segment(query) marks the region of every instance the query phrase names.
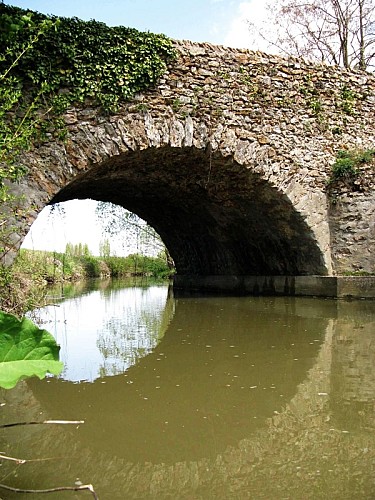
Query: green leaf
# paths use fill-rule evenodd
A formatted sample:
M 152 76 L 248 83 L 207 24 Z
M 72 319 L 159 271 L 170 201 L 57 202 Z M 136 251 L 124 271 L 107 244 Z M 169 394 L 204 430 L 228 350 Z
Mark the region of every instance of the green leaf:
M 30 320 L 26 318 L 20 320 L 14 316 L 0 311 L 0 387 L 9 389 L 15 386 L 20 379 L 32 376 L 37 376 L 41 379 L 45 377 L 48 372 L 56 376 L 62 371 L 63 363 L 58 361 L 60 348 L 51 334 L 45 330 L 40 329 Z

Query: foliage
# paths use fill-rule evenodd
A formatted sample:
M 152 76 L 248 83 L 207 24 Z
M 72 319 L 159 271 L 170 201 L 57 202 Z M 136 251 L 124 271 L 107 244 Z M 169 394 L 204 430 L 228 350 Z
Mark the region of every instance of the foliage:
M 14 316 L 0 311 L 0 387 L 9 389 L 15 386 L 20 379 L 32 376 L 38 376 L 40 379 L 45 377 L 48 372 L 57 375 L 61 372 L 63 365 L 59 360 L 59 347 L 50 333 L 35 326 L 33 322 L 26 318 L 20 320 Z
M 111 252 L 110 243 L 108 239 L 104 239 L 106 240 L 100 242 L 99 247 L 99 252 L 101 257 L 103 257 L 108 258 L 111 254 Z
M 81 260 L 83 267 L 84 267 L 86 276 L 91 277 L 100 277 L 101 275 L 101 270 L 100 261 L 98 258 L 91 256 L 87 255 L 89 256 L 84 256 L 84 261 L 83 259 Z
M 359 169 L 362 164 L 371 162 L 375 155 L 375 150 L 355 151 L 340 150 L 338 153 L 337 158 L 334 164 L 332 165 L 330 182 L 338 180 L 351 180 L 358 176 L 359 172 Z
M 331 178 L 335 180 L 340 179 L 347 179 L 356 177 L 358 175 L 358 171 L 356 166 L 356 162 L 352 154 L 343 150 L 338 153 L 337 159 L 332 167 L 331 174 Z
M 43 37 L 38 37 L 34 44 L 18 61 L 9 72 L 22 91 L 43 87 L 43 93 L 56 113 L 63 112 L 69 104 L 83 102 L 88 98 L 108 111 L 116 109 L 120 102 L 129 99 L 136 93 L 153 85 L 165 70 L 167 60 L 175 56 L 171 41 L 167 37 L 124 27 L 109 27 L 95 20 L 83 21 L 76 18 L 59 18 L 4 5 L 1 5 L 2 19 L 0 26 L 1 40 L 6 47 L 6 51 L 0 66 L 2 70 L 10 68 L 18 55 L 34 33 L 35 28 L 48 21 L 54 23 L 55 29 L 46 31 Z M 19 23 L 26 17 L 32 20 L 32 24 L 25 25 L 27 29 L 8 30 L 9 23 Z
M 88 257 L 92 254 L 91 253 L 87 244 L 78 243 L 78 244 L 67 243 L 66 246 L 65 251 L 65 255 L 68 256 L 79 257 L 83 256 Z
M 132 254 L 126 257 L 121 257 L 111 256 L 105 259 L 105 261 L 110 271 L 111 276 L 118 277 L 129 275 L 138 276 L 146 275 L 161 278 L 169 278 L 173 273 L 166 262 L 165 258 L 159 257 L 153 257 L 137 254 Z
M 165 254 L 160 253 L 156 258 L 144 257 L 143 259 L 144 273 L 150 275 L 157 277 L 165 278 L 169 278 L 175 272 L 168 265 L 167 260 L 166 262 Z
M 14 16 L 10 15 L 6 6 L 0 4 L 0 42 L 5 51 L 0 54 L 0 165 L 0 192 L 0 201 L 4 202 L 9 199 L 9 194 L 4 184 L 4 180 L 15 182 L 19 180 L 26 171 L 24 166 L 15 164 L 15 160 L 21 151 L 29 148 L 31 139 L 35 134 L 41 121 L 45 117 L 44 112 L 37 114 L 36 110 L 44 107 L 42 99 L 46 89 L 46 82 L 40 82 L 28 96 L 23 96 L 23 85 L 16 73 L 17 67 L 20 62 L 46 32 L 57 25 L 57 21 L 45 19 L 37 23 L 33 21 L 31 14 L 22 11 L 22 15 Z M 15 43 L 19 33 L 24 33 L 23 40 Z
M 44 280 L 50 282 L 59 281 L 63 273 L 62 264 L 59 258 L 59 254 L 49 252 L 37 251 L 33 251 L 25 249 L 21 249 L 17 256 L 12 269 L 16 272 L 25 276 L 29 276 L 31 280 L 36 281 Z
M 147 222 L 140 218 L 135 214 L 127 210 L 120 206 L 107 202 L 99 202 L 96 209 L 97 218 L 106 233 L 111 236 L 122 237 L 125 244 L 132 248 L 136 245 L 138 253 L 146 253 L 151 251 L 154 254 L 165 250 L 164 244 L 160 237 L 152 227 L 147 224 Z
M 371 149 L 367 150 L 340 150 L 334 163 L 331 168 L 331 173 L 327 183 L 327 191 L 331 204 L 334 205 L 338 202 L 341 190 L 354 190 L 365 189 L 366 183 L 366 171 L 371 175 L 371 168 L 374 168 L 375 164 L 375 150 Z
M 343 112 L 349 115 L 353 114 L 354 109 L 356 101 L 356 93 L 349 88 L 348 86 L 344 85 L 341 90 L 340 95 L 340 103 L 339 105 Z
M 375 40 L 374 21 L 375 4 L 374 0 L 306 0 L 302 1 L 288 0 L 274 0 L 267 3 L 268 16 L 262 27 L 250 22 L 250 29 L 268 43 L 270 47 L 286 54 L 301 57 L 306 57 L 347 68 L 358 68 L 362 70 L 370 70 L 374 68 L 375 54 L 374 48 Z
M 59 282 L 68 280 L 75 281 L 91 277 L 111 276 L 116 277 L 127 275 L 147 275 L 161 278 L 170 276 L 172 272 L 166 260 L 165 255 L 161 254 L 157 257 L 153 257 L 136 254 L 132 254 L 126 257 L 106 256 L 96 257 L 89 254 L 76 255 L 72 254 L 21 249 L 11 270 L 4 269 L 4 273 L 12 274 L 13 280 L 15 275 L 23 277 L 24 286 L 26 290 L 26 283 L 37 283 L 42 284 Z M 22 312 L 36 306 L 36 301 L 27 301 L 25 296 Z M 27 295 L 31 299 L 33 293 L 28 290 Z M 2 309 L 8 309 L 5 302 Z M 39 302 L 42 296 L 39 292 Z M 76 247 L 70 244 L 72 248 Z M 9 275 L 8 280 L 11 280 Z
M 19 269 L 0 266 L 0 308 L 8 312 L 21 316 L 27 311 L 36 307 L 42 303 L 45 295 L 43 289 L 45 283 L 39 275 L 33 275 L 33 279 L 29 278 L 30 274 L 30 269 L 28 269 L 28 274 L 19 271 Z
M 355 271 L 349 270 L 351 271 L 345 271 L 341 273 L 344 276 L 374 276 L 375 272 L 359 271 Z

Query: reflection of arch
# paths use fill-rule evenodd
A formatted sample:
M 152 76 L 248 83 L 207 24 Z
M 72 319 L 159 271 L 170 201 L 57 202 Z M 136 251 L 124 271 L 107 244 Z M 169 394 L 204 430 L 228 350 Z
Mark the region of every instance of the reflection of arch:
M 222 301 L 208 298 L 177 300 L 174 316 L 162 340 L 155 350 L 127 370 L 126 374 L 102 379 L 105 383 L 87 384 L 83 388 L 77 384 L 52 380 L 40 393 L 38 383 L 29 382 L 35 394 L 48 410 L 50 406 L 48 392 L 61 395 L 61 403 L 54 401 L 54 412 L 63 413 L 65 418 L 72 418 L 73 414 L 82 411 L 92 426 L 101 427 L 101 421 L 111 421 L 111 427 L 102 431 L 108 436 L 98 449 L 110 451 L 119 458 L 141 462 L 148 460 L 154 463 L 195 460 L 203 458 L 212 459 L 230 445 L 234 446 L 263 425 L 295 392 L 299 381 L 303 381 L 319 349 L 319 343 L 309 344 L 312 335 L 319 339 L 327 321 L 324 317 L 307 316 L 302 308 L 301 314 L 290 309 L 280 300 L 226 298 Z M 82 446 L 91 446 L 90 429 L 82 428 L 81 441 Z M 282 335 L 274 325 L 279 320 L 285 327 Z M 146 450 L 139 445 L 140 438 L 149 444 Z M 287 350 L 291 343 L 295 345 L 293 353 Z M 300 359 L 297 364 L 293 359 L 296 355 Z M 118 434 L 112 432 L 113 427 L 117 429 Z M 71 404 L 66 408 L 66 400 Z
M 58 343 L 61 344 L 60 359 L 66 364 L 60 377 L 64 380 L 73 382 L 92 381 L 100 377 L 121 374 L 133 364 L 138 363 L 141 358 L 147 355 L 156 347 L 163 337 L 174 314 L 175 303 L 167 286 L 154 284 L 149 280 L 140 278 L 132 280 L 95 280 L 59 285 L 49 290 L 56 296 L 61 295 L 58 308 L 53 305 L 47 306 L 36 312 L 37 321 L 42 323 L 54 321 L 53 333 Z M 81 324 L 81 334 L 72 340 L 71 324 Z M 86 349 L 91 353 L 91 357 L 78 356 L 81 361 L 77 361 L 77 353 Z
M 175 261 L 178 275 L 283 275 L 326 274 L 321 249 L 301 214 L 295 209 L 289 199 L 259 175 L 239 164 L 233 158 L 194 147 L 174 148 L 165 146 L 113 156 L 73 179 L 54 196 L 52 203 L 77 198 L 88 198 L 115 203 L 137 214 L 153 226 L 163 239 Z
M 325 338 L 313 366 L 293 397 L 281 412 L 266 421 L 267 425 L 211 459 L 207 458 L 170 464 L 132 463 L 109 454 L 95 452 L 92 448 L 78 443 L 76 432 L 57 427 L 50 427 L 36 428 L 32 437 L 40 450 L 40 457 L 61 456 L 61 442 L 69 442 L 74 464 L 74 472 L 78 477 L 82 475 L 98 489 L 109 484 L 113 486 L 112 500 L 121 500 L 125 498 L 189 498 L 193 496 L 204 498 L 277 498 L 281 497 L 306 498 L 319 498 L 324 490 L 329 498 L 373 498 L 373 465 L 374 433 L 356 428 L 357 440 L 335 428 L 331 418 L 330 397 L 332 351 L 335 347 L 333 340 L 337 324 L 335 320 L 337 313 L 335 302 L 326 301 L 323 312 L 326 324 Z M 21 383 L 16 390 L 27 420 L 37 420 L 44 409 L 35 397 L 34 384 Z M 283 299 L 268 301 L 270 311 L 283 312 L 290 310 L 308 320 L 317 317 L 313 301 L 300 299 L 283 304 Z M 36 485 L 47 479 L 58 479 L 56 461 L 41 464 L 29 463 L 26 469 L 19 469 L 20 478 L 23 471 L 32 477 Z M 5 394 L 14 403 L 5 406 L 3 410 L 18 411 L 14 402 L 15 392 Z M 63 470 L 72 469 L 69 460 Z M 13 420 L 19 420 L 19 413 L 15 413 Z M 74 414 L 76 419 L 86 416 Z M 113 426 L 112 431 L 116 435 L 117 428 Z M 20 433 L 24 432 L 24 428 L 17 428 Z M 87 389 L 87 385 L 82 387 L 82 393 Z M 338 442 L 341 447 L 337 456 Z M 3 468 L 10 465 L 4 463 Z
M 114 320 L 109 314 L 109 319 L 105 323 L 104 331 L 99 334 L 96 344 L 103 357 L 103 363 L 100 369 L 100 377 L 115 375 L 124 373 L 124 368 L 140 362 L 143 357 L 148 355 L 162 340 L 174 313 L 174 303 L 167 289 L 165 302 L 160 309 L 155 303 L 151 303 L 151 307 L 146 307 L 150 302 L 147 298 L 147 293 L 155 288 L 151 286 L 142 286 L 142 280 L 140 280 L 137 287 L 131 286 L 135 293 L 141 287 L 141 295 L 136 300 L 137 308 L 132 303 L 127 311 L 126 306 L 129 299 L 125 296 L 122 305 L 121 314 Z M 107 291 L 107 297 L 112 293 L 116 309 L 120 306 L 116 301 L 115 294 L 123 295 L 124 285 L 118 290 L 113 290 L 111 286 Z M 138 331 L 135 343 L 134 330 Z M 146 298 L 145 305 L 142 300 L 144 294 Z

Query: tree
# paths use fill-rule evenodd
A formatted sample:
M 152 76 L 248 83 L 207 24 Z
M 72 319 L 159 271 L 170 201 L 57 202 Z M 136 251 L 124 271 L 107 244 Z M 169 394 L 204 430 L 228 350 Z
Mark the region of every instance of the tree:
M 108 239 L 104 239 L 106 240 L 100 242 L 99 247 L 99 252 L 101 257 L 107 258 L 111 256 L 111 254 L 110 243 Z
M 322 61 L 349 69 L 373 70 L 375 63 L 375 0 L 275 0 L 267 4 L 268 15 L 267 22 L 268 28 L 257 26 L 253 23 L 249 23 L 250 30 L 268 42 L 270 47 L 275 48 L 282 53 Z
M 137 252 L 144 254 L 156 254 L 164 250 L 165 247 L 160 237 L 153 228 L 135 214 L 117 205 L 110 203 L 99 202 L 96 209 L 96 214 L 105 232 L 111 236 L 117 236 L 122 235 L 124 239 L 124 244 L 129 250 L 136 248 Z
M 129 251 L 135 247 L 137 252 L 142 255 L 154 256 L 158 255 L 159 257 L 164 259 L 167 265 L 170 270 L 174 269 L 174 262 L 158 233 L 142 219 L 135 214 L 117 205 L 106 202 L 99 202 L 96 209 L 96 214 L 104 230 L 108 235 L 117 237 L 122 235 L 124 239 L 124 246 Z
M 65 249 L 65 253 L 67 256 L 76 257 L 87 257 L 91 256 L 91 253 L 87 244 L 85 243 L 71 244 L 73 243 L 68 242 Z

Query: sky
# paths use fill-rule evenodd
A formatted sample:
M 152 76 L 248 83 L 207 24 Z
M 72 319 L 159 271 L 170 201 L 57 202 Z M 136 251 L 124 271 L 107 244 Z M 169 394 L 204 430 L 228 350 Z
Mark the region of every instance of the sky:
M 121 25 L 155 33 L 161 33 L 175 39 L 207 42 L 239 48 L 266 49 L 260 42 L 254 47 L 248 28 L 248 21 L 257 22 L 264 18 L 265 14 L 264 8 L 265 0 L 240 1 L 236 0 L 192 0 L 186 1 L 168 0 L 7 0 L 6 4 L 34 10 L 42 13 L 68 17 L 77 17 L 84 20 L 94 19 L 105 23 L 110 26 Z M 35 249 L 63 251 L 67 243 L 87 243 L 92 253 L 98 256 L 99 242 L 107 237 L 96 223 L 94 202 L 89 202 L 75 200 L 64 203 L 65 217 L 51 216 L 48 206 L 38 216 L 24 242 L 23 247 Z M 111 248 L 118 256 L 123 253 L 123 244 L 111 240 Z

